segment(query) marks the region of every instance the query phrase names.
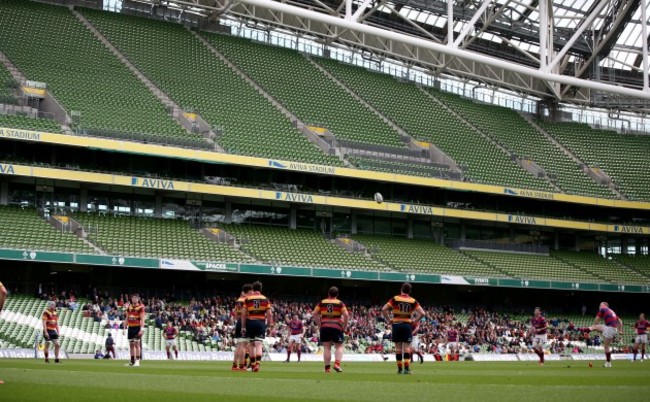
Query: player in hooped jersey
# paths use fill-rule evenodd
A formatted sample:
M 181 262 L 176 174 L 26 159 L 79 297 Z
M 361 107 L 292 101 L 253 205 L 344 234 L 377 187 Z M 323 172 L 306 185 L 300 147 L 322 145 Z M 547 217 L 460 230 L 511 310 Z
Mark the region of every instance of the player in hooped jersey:
M 599 306 L 599 311 L 596 315 L 593 326 L 582 329 L 585 331 L 593 331 L 600 332 L 604 339 L 604 345 L 606 360 L 603 367 L 611 368 L 611 344 L 618 333 L 623 334 L 623 322 L 609 306 L 607 302 L 601 302 Z M 599 323 L 604 320 L 604 325 Z
M 334 370 L 337 372 L 342 372 L 341 363 L 343 352 L 344 331 L 346 330 L 349 319 L 349 315 L 346 306 L 342 301 L 338 299 L 339 291 L 337 287 L 333 286 L 328 291 L 328 297 L 322 300 L 314 309 L 312 315 L 317 325 L 320 329 L 320 341 L 323 345 L 324 349 L 323 355 L 326 373 L 331 372 L 331 348 L 333 343 L 335 346 L 335 357 Z
M 178 334 L 178 328 L 174 327 L 171 321 L 168 321 L 167 325 L 164 329 L 163 332 L 166 342 L 166 349 L 167 359 L 171 361 L 171 349 L 173 348 L 176 360 L 178 357 L 178 349 L 176 341 L 176 338 Z
M 645 315 L 641 313 L 638 321 L 634 325 L 636 333 L 633 355 L 635 362 L 640 346 L 641 348 L 641 362 L 645 359 L 646 346 L 648 342 L 648 337 L 647 332 L 650 325 L 650 321 L 646 320 Z
M 131 303 L 125 305 L 126 315 L 126 326 L 123 331 L 127 331 L 127 338 L 129 342 L 130 356 L 130 363 L 126 366 L 135 367 L 140 366 L 141 352 L 142 352 L 141 343 L 141 338 L 144 332 L 145 316 L 144 306 L 140 301 L 140 297 L 136 294 L 131 295 Z
M 50 343 L 54 343 L 55 363 L 60 363 L 59 357 L 60 347 L 60 343 L 59 339 L 60 333 L 60 328 L 58 322 L 58 317 L 56 307 L 56 303 L 53 301 L 48 301 L 45 309 L 42 314 L 43 334 L 45 341 L 44 352 L 45 358 L 45 362 L 49 364 L 49 347 Z
M 253 286 L 249 283 L 242 285 L 242 290 L 240 296 L 236 301 L 233 311 L 233 315 L 236 323 L 235 326 L 234 338 L 236 345 L 232 369 L 234 371 L 245 371 L 249 360 L 248 345 L 248 339 L 242 335 L 241 317 L 243 314 L 245 307 L 245 298 L 252 293 Z
M 302 341 L 305 331 L 305 329 L 302 322 L 297 315 L 293 315 L 293 319 L 288 324 L 290 333 L 289 342 L 287 349 L 287 358 L 285 363 L 289 363 L 290 357 L 292 351 L 296 351 L 299 363 L 301 360 L 301 347 Z
M 538 356 L 540 365 L 544 365 L 544 346 L 547 341 L 547 335 L 548 323 L 543 315 L 540 307 L 536 307 L 534 310 L 534 315 L 531 319 L 531 323 L 533 334 L 533 344 L 532 342 L 533 349 Z
M 415 299 L 410 296 L 412 288 L 411 283 L 404 283 L 401 287 L 401 293 L 393 297 L 386 303 L 382 309 L 382 314 L 385 318 L 387 323 L 392 321 L 392 340 L 395 344 L 396 356 L 396 360 L 398 368 L 398 374 L 410 374 L 411 344 L 413 335 L 412 328 L 412 321 L 419 322 L 425 314 L 423 309 Z
M 258 281 L 253 283 L 253 292 L 245 298 L 243 314 L 241 316 L 242 336 L 247 337 L 249 342 L 249 349 L 252 371 L 257 373 L 260 368 L 260 364 L 263 354 L 263 347 L 262 343 L 266 334 L 266 328 L 273 325 L 272 306 L 268 298 L 261 293 L 262 289 L 262 283 Z

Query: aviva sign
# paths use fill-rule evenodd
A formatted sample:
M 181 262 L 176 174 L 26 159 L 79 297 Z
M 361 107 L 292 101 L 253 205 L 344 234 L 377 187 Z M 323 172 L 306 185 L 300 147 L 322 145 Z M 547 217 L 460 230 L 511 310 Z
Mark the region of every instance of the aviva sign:
M 132 177 L 131 181 L 131 185 L 133 186 L 147 188 L 166 190 L 175 190 L 174 182 L 170 180 L 159 179 L 145 178 Z
M 638 226 L 618 225 L 614 225 L 614 231 L 619 233 L 640 234 L 644 234 L 644 232 L 643 228 Z
M 400 211 L 402 212 L 418 214 L 429 215 L 433 215 L 434 213 L 433 207 L 429 206 L 421 205 L 405 204 L 401 204 L 400 207 Z
M 0 174 L 14 175 L 15 174 L 15 170 L 13 165 L 9 164 L 1 164 L 0 162 Z
M 314 200 L 312 195 L 305 194 L 295 193 L 275 192 L 275 199 L 278 200 L 293 202 L 306 203 L 313 204 Z
M 534 217 L 529 216 L 513 215 L 508 215 L 508 221 L 514 223 L 520 224 L 524 224 L 537 225 L 538 223 L 536 218 Z

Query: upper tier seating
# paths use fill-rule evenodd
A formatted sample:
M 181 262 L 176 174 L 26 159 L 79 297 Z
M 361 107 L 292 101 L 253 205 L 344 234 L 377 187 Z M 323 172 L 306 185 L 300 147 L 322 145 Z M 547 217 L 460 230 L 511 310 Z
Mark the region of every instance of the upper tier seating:
M 83 13 L 100 32 L 104 35 L 121 51 L 150 79 L 179 105 L 195 110 L 214 127 L 218 127 L 222 132 L 215 141 L 231 153 L 283 159 L 329 165 L 340 165 L 338 158 L 324 154 L 307 140 L 274 106 L 222 62 L 204 45 L 182 26 L 153 20 L 85 9 Z
M 66 8 L 19 0 L 0 0 L 0 49 L 29 79 L 46 83 L 50 92 L 58 99 L 68 112 L 73 111 L 81 112 L 81 128 L 106 135 L 123 135 L 130 133 L 163 140 L 167 138 L 203 140 L 198 134 L 191 134 L 171 119 L 165 108 L 145 86 Z

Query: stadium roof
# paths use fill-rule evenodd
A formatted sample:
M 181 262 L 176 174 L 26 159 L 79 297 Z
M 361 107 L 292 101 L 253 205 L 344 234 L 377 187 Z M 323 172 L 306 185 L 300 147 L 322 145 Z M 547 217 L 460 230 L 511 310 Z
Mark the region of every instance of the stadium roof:
M 275 27 L 316 38 L 326 44 L 337 43 L 427 69 L 434 74 L 443 74 L 505 88 L 523 94 L 573 103 L 646 112 L 650 111 L 650 90 L 643 74 L 649 67 L 644 63 L 643 50 L 648 33 L 643 24 L 643 8 L 648 9 L 648 0 L 453 0 L 449 3 L 443 0 L 131 0 L 124 4 L 144 3 L 211 17 L 229 17 L 244 21 L 260 29 Z M 455 34 L 448 36 L 450 21 Z

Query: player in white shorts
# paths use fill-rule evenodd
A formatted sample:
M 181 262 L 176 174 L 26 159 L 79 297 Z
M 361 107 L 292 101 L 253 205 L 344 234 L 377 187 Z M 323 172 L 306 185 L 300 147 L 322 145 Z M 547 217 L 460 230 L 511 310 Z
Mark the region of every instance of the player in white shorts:
M 163 333 L 165 337 L 166 341 L 166 352 L 168 360 L 172 359 L 171 351 L 173 348 L 174 352 L 175 358 L 178 359 L 178 349 L 176 341 L 176 338 L 178 334 L 178 329 L 174 327 L 171 321 L 169 321 L 167 327 L 163 328 Z
M 412 355 L 417 355 L 421 365 L 424 359 L 420 347 L 420 341 L 419 330 L 420 326 L 419 323 L 413 322 L 411 323 L 412 329 L 412 338 L 411 345 Z
M 539 359 L 539 364 L 544 366 L 544 346 L 547 341 L 547 334 L 548 326 L 547 322 L 541 312 L 541 308 L 537 306 L 534 310 L 534 315 L 531 319 L 532 330 L 534 334 L 532 344 L 534 352 L 538 355 Z
M 289 341 L 287 349 L 287 358 L 284 363 L 289 363 L 292 350 L 293 351 L 297 352 L 298 362 L 302 361 L 301 360 L 301 354 L 302 340 L 305 332 L 305 328 L 302 322 L 303 321 L 299 319 L 298 315 L 294 315 L 292 320 L 289 321 L 288 326 L 290 334 L 289 337 Z
M 602 367 L 611 368 L 611 343 L 618 334 L 623 334 L 623 322 L 609 306 L 607 302 L 601 302 L 599 306 L 599 311 L 595 318 L 594 323 L 591 327 L 581 329 L 584 331 L 593 331 L 600 332 L 604 339 L 604 343 L 603 341 L 605 351 L 606 361 Z M 601 320 L 604 321 L 604 325 L 600 324 Z
M 636 360 L 637 355 L 640 347 L 641 347 L 641 362 L 645 359 L 646 346 L 648 342 L 648 338 L 647 331 L 650 326 L 650 321 L 646 320 L 645 315 L 641 313 L 638 321 L 634 325 L 636 333 L 634 347 L 634 356 L 633 360 L 637 361 Z

